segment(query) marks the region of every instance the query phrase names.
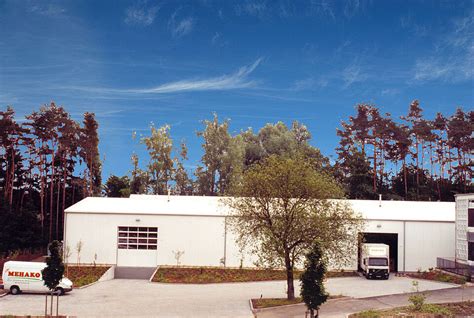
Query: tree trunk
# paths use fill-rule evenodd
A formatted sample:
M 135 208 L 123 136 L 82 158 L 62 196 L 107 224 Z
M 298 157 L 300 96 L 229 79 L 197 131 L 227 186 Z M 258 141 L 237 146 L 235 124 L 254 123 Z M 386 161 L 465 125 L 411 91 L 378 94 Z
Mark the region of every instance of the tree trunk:
M 53 217 L 53 202 L 54 182 L 54 178 L 55 174 L 54 161 L 55 157 L 54 150 L 54 144 L 53 142 L 53 146 L 51 162 L 51 172 L 50 191 L 50 204 L 49 208 L 50 214 L 49 226 L 50 224 L 49 233 L 49 242 L 53 241 L 52 240 Z
M 416 153 L 415 151 L 416 159 L 416 186 L 417 200 L 419 197 L 419 143 L 418 138 L 419 137 L 415 136 L 415 141 Z
M 373 166 L 373 188 L 375 194 L 377 191 L 377 148 L 375 140 L 374 143 L 374 149 Z
M 58 176 L 58 180 L 56 200 L 56 218 L 55 235 L 55 239 L 59 239 L 59 205 L 60 199 L 61 183 L 61 179 L 59 174 Z
M 44 162 L 43 155 L 40 155 L 40 204 L 41 224 L 42 239 L 44 239 L 45 235 L 44 230 L 44 221 L 45 217 L 44 212 L 44 194 L 45 188 L 44 183 Z
M 13 200 L 13 194 L 15 175 L 15 149 L 16 148 L 12 147 L 12 161 L 10 178 L 9 193 L 9 200 L 10 206 L 12 206 Z
M 295 297 L 294 290 L 294 278 L 293 267 L 291 263 L 289 252 L 290 251 L 285 251 L 285 263 L 287 278 L 287 299 L 292 301 Z
M 62 199 L 61 216 L 61 220 L 64 220 L 65 200 L 66 196 L 66 190 L 67 174 L 67 170 L 65 167 L 63 170 L 63 174 L 62 193 Z M 64 232 L 64 228 L 62 228 L 61 234 L 61 238 L 64 239 L 63 236 Z
M 407 177 L 406 164 L 406 160 L 404 157 L 403 162 L 403 166 L 404 182 L 405 198 L 406 200 L 407 198 L 407 194 L 408 190 L 407 185 Z

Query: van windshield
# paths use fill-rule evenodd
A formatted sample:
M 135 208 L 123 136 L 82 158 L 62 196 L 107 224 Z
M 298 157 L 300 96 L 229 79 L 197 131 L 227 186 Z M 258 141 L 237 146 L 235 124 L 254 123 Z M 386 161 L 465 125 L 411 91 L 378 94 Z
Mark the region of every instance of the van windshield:
M 368 265 L 371 266 L 387 266 L 388 262 L 386 258 L 369 258 Z

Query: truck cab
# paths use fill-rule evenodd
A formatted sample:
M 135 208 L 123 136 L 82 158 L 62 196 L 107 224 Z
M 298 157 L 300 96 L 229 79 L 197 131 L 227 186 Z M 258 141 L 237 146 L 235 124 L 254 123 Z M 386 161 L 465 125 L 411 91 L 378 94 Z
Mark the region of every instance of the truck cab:
M 368 279 L 376 278 L 387 279 L 389 278 L 390 267 L 389 264 L 389 246 L 385 244 L 362 244 L 361 250 L 360 263 L 363 275 Z

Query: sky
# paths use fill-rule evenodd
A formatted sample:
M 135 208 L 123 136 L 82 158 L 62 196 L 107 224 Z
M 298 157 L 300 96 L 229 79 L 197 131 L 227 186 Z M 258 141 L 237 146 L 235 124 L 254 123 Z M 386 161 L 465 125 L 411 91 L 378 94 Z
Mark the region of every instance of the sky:
M 144 145 L 139 144 L 139 137 L 148 134 L 151 122 L 157 127 L 169 123 L 176 148 L 183 139 L 189 147 L 189 159 L 185 165 L 191 172 L 200 163 L 202 141 L 195 133 L 203 128 L 202 120 L 211 119 L 214 111 L 222 119 L 230 119 L 230 133 L 235 134 L 250 127 L 257 131 L 267 123 L 300 121 L 308 127 L 313 137 L 311 144 L 333 159 L 338 140 L 335 129 L 354 112 L 357 103 L 371 103 L 396 118 L 406 113 L 411 101 L 417 98 L 429 119 L 438 111 L 450 116 L 459 105 L 466 110 L 474 109 L 474 1 L 393 1 L 265 0 L 219 1 L 208 0 L 174 1 L 56 1 L 0 0 L 0 107 L 13 106 L 19 121 L 42 105 L 52 101 L 62 106 L 78 121 L 86 111 L 95 113 L 99 123 L 100 145 L 104 180 L 111 174 L 124 175 L 132 169 L 130 157 L 136 151 L 144 168 L 147 162 Z M 131 138 L 135 130 L 138 138 Z

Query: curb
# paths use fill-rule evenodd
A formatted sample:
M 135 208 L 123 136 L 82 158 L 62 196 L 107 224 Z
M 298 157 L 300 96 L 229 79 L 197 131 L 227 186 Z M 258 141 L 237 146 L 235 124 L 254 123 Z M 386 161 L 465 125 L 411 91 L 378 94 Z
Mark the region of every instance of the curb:
M 89 287 L 98 283 L 99 283 L 98 279 L 97 281 L 91 283 L 83 286 L 77 287 L 74 289 L 83 289 Z
M 109 270 L 110 270 L 114 267 L 112 265 L 98 280 L 89 284 L 82 286 L 74 288 L 75 289 L 83 289 L 89 287 L 98 283 L 101 282 L 101 278 L 105 276 Z
M 152 281 L 157 271 L 158 271 L 160 267 L 159 264 L 149 279 L 149 282 L 151 283 L 154 281 Z
M 256 317 L 257 311 L 253 306 L 252 299 L 249 299 L 249 306 L 252 313 L 254 317 Z

